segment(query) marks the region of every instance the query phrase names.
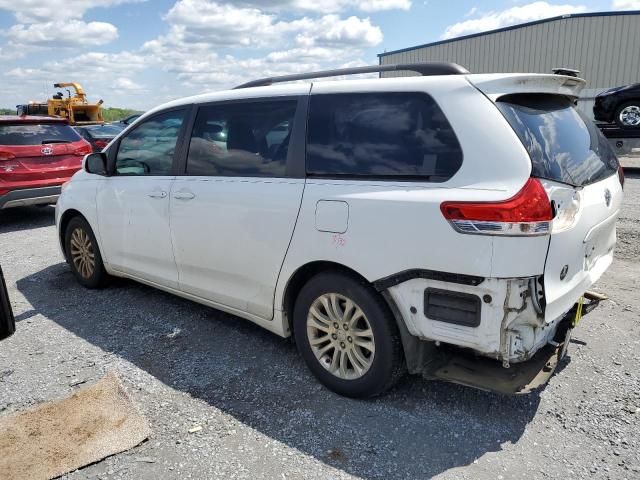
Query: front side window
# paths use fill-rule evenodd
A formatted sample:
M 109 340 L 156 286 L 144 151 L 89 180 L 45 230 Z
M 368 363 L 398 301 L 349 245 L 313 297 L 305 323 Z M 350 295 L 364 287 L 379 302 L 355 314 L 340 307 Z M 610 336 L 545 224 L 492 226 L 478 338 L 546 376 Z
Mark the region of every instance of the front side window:
M 307 172 L 312 175 L 337 177 L 390 178 L 439 182 L 446 181 L 458 171 L 462 162 L 462 151 L 455 134 L 444 114 L 432 98 L 422 93 L 389 92 L 384 93 L 326 94 L 311 95 L 307 145 Z
M 199 108 L 191 139 L 187 163 L 186 175 L 209 176 L 243 176 L 266 177 L 284 177 L 286 173 L 287 158 L 297 104 L 297 100 L 270 100 L 212 105 Z
M 185 110 L 178 110 L 159 114 L 145 121 L 124 137 L 120 142 L 116 160 L 116 172 L 120 175 L 154 175 L 158 176 L 171 175 L 174 155 L 185 114 Z

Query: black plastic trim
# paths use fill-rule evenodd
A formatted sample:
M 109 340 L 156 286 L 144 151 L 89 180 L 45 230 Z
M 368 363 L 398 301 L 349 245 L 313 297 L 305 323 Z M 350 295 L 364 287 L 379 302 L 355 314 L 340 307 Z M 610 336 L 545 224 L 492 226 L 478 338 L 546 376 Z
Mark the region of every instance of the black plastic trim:
M 59 195 L 61 194 L 61 186 L 51 186 L 53 187 L 48 187 L 24 189 L 13 190 L 2 196 L 0 196 L 0 210 L 6 204 L 13 201 L 52 196 Z
M 279 83 L 302 80 L 309 80 L 339 76 L 352 75 L 393 71 L 411 71 L 419 74 L 423 76 L 442 75 L 462 75 L 470 73 L 467 69 L 455 63 L 449 62 L 424 62 L 422 63 L 417 63 L 374 65 L 311 72 L 263 78 L 251 81 L 235 87 L 235 89 L 239 89 L 264 86 L 269 86 L 275 83 Z
M 387 289 L 410 280 L 418 278 L 440 281 L 465 285 L 476 286 L 481 284 L 485 279 L 484 277 L 446 272 L 422 269 L 409 269 L 378 280 L 372 283 L 378 291 L 383 291 Z
M 467 293 L 455 291 L 433 288 L 427 288 L 424 292 L 424 315 L 430 319 L 452 324 L 475 328 L 479 326 L 481 322 L 481 316 L 482 302 L 479 296 Z

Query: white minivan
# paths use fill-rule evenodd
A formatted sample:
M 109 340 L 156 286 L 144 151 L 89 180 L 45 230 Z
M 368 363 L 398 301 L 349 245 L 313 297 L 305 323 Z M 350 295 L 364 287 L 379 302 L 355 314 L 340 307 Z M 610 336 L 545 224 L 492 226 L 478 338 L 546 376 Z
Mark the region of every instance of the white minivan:
M 500 392 L 523 393 L 544 384 L 565 352 L 571 329 L 601 297 L 587 291 L 612 262 L 624 178 L 615 155 L 598 129 L 574 105 L 585 80 L 573 76 L 537 74 L 471 74 L 456 64 L 436 63 L 368 67 L 263 79 L 230 90 L 173 101 L 145 113 L 99 153 L 86 156 L 84 166 L 64 188 L 55 212 L 62 250 L 77 280 L 89 289 L 103 286 L 110 275 L 129 278 L 247 319 L 283 337 L 292 336 L 309 369 L 327 387 L 345 396 L 368 397 L 381 393 L 407 372 Z M 421 76 L 308 82 L 303 79 L 407 69 Z

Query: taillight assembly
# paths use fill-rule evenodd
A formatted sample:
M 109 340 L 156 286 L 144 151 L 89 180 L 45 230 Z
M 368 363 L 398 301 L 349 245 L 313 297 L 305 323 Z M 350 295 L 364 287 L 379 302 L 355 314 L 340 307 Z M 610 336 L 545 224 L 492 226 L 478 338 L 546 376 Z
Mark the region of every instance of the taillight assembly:
M 515 236 L 529 236 L 544 235 L 550 233 L 551 223 L 554 214 L 547 193 L 538 179 L 530 178 L 523 187 L 514 197 L 507 200 L 495 202 L 445 202 L 441 204 L 441 210 L 444 216 L 459 233 L 476 234 Z
M 88 142 L 83 142 L 83 144 L 76 148 L 74 152 L 75 155 L 81 155 L 83 156 L 92 153 L 93 150 L 91 146 Z
M 625 179 L 624 174 L 623 167 L 621 166 L 619 166 L 618 171 L 618 176 L 622 187 L 624 188 Z
M 108 141 L 102 140 L 95 140 L 94 143 L 95 146 L 100 149 L 104 149 L 108 144 Z

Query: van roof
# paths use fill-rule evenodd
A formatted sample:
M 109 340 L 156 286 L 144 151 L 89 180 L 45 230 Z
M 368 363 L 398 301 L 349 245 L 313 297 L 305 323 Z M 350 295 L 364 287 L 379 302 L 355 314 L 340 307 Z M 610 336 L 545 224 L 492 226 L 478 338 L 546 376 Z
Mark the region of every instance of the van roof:
M 572 76 L 552 74 L 526 73 L 471 74 L 460 65 L 449 63 L 386 65 L 324 71 L 278 77 L 270 77 L 245 83 L 234 89 L 208 93 L 174 100 L 149 110 L 143 117 L 164 109 L 193 104 L 269 96 L 276 97 L 302 95 L 308 94 L 315 78 L 323 78 L 332 76 L 355 75 L 374 72 L 407 70 L 421 73 L 421 76 L 356 79 L 345 79 L 341 78 L 330 81 L 354 87 L 370 82 L 382 82 L 390 84 L 406 83 L 429 82 L 450 78 L 453 82 L 455 78 L 464 79 L 494 100 L 498 97 L 512 93 L 551 93 L 576 98 L 586 83 L 583 79 Z

